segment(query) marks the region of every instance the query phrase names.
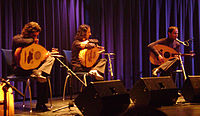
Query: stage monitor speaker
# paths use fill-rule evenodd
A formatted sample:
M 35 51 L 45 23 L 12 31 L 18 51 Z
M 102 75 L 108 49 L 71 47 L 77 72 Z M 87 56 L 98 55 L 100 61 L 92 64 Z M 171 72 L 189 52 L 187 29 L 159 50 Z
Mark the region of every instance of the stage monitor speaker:
M 105 81 L 91 82 L 75 100 L 75 103 L 84 116 L 108 116 L 115 115 L 119 114 L 127 109 L 130 103 L 130 97 L 122 82 L 119 80 L 114 80 L 110 81 Z
M 166 76 L 162 77 L 148 77 L 142 78 L 135 83 L 134 87 L 130 90 L 130 94 L 131 98 L 136 106 L 150 106 L 159 107 L 165 105 L 170 105 L 175 104 L 178 97 L 178 90 L 175 84 L 170 76 Z
M 187 102 L 196 103 L 194 102 L 199 103 L 200 103 L 200 75 L 197 75 L 193 76 L 188 76 L 188 77 L 185 81 L 183 85 L 182 91 L 181 92 L 184 98 Z

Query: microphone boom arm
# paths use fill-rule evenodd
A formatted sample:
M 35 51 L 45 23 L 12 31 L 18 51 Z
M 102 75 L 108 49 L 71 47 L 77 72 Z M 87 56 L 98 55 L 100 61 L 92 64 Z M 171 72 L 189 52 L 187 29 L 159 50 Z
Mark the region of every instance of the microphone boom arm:
M 185 46 L 189 46 L 189 45 L 188 41 L 184 41 L 184 42 L 180 40 L 177 38 L 176 37 L 176 41 L 184 45 Z

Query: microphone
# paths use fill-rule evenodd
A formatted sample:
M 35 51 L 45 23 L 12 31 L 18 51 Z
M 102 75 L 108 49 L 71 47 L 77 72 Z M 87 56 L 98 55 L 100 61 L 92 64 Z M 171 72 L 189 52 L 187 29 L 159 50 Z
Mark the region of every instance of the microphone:
M 189 46 L 189 45 L 188 41 L 184 42 L 180 40 L 177 38 L 176 37 L 176 41 L 184 45 L 185 46 Z

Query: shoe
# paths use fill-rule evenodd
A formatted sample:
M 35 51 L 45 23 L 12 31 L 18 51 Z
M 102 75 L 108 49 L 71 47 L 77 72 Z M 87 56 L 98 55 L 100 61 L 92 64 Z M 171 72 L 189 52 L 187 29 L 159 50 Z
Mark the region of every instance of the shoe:
M 50 111 L 46 105 L 44 103 L 43 106 L 43 111 Z
M 47 81 L 46 77 L 42 76 L 42 71 L 40 70 L 34 69 L 36 70 L 31 71 L 33 72 L 30 76 L 34 78 L 38 78 L 36 79 L 41 83 L 47 82 Z
M 96 80 L 104 80 L 104 77 L 99 74 L 97 70 L 91 70 L 90 72 L 89 70 L 89 75 L 94 76 Z
M 96 78 L 94 79 L 99 80 L 104 80 L 104 77 L 102 76 L 97 72 L 95 76 Z
M 181 97 L 182 95 L 179 91 L 178 93 L 178 97 Z
M 36 107 L 36 111 L 41 112 L 50 111 L 45 104 L 37 104 Z
M 42 75 L 42 71 L 40 70 L 35 69 L 32 71 L 32 75 L 38 77 L 40 77 Z
M 158 76 L 157 75 L 159 72 L 159 68 L 154 68 L 152 71 L 152 75 L 154 76 Z
M 41 76 L 37 78 L 37 81 L 41 83 L 43 83 L 47 82 L 47 81 L 46 77 L 45 77 L 41 75 Z

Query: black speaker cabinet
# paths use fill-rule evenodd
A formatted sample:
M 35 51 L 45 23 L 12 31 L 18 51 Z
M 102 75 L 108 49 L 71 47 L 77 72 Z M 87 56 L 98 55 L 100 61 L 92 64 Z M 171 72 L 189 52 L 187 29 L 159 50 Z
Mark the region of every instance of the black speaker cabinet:
M 184 83 L 183 86 L 182 91 L 181 91 L 184 98 L 187 102 L 191 102 L 196 103 L 194 102 L 200 103 L 200 75 L 197 75 L 193 76 L 188 76 L 188 77 Z
M 130 97 L 123 84 L 120 80 L 114 80 L 110 81 L 104 81 L 92 82 L 84 89 L 82 93 L 78 95 L 79 96 L 75 99 L 75 103 L 79 109 L 84 115 L 85 116 L 107 116 L 116 115 L 122 112 L 127 108 L 130 103 Z
M 172 78 L 168 76 L 164 76 L 166 77 L 148 77 L 142 78 L 136 82 L 133 88 L 131 89 L 130 94 L 131 98 L 136 106 L 153 106 L 157 107 L 165 105 L 171 105 L 175 103 L 178 97 L 178 90 Z

